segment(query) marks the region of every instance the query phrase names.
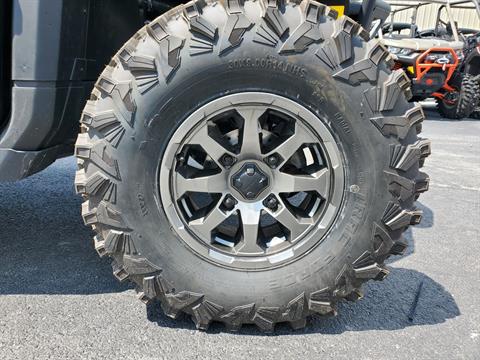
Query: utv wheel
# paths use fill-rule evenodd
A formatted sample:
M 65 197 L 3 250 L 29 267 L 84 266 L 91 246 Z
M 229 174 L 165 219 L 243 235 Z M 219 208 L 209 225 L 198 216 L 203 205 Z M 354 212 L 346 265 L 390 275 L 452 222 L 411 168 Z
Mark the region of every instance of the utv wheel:
M 422 213 L 414 207 L 415 196 L 428 189 L 428 177 L 418 170 L 430 150 L 429 141 L 417 138 L 424 116 L 421 107 L 406 102 L 410 92 L 408 77 L 401 71 L 391 72 L 385 62 L 389 54 L 376 40 L 368 41 L 366 31 L 347 17 L 336 18 L 335 12 L 317 2 L 232 1 L 228 2 L 192 2 L 168 12 L 139 31 L 115 56 L 99 79 L 82 116 L 82 131 L 75 146 L 79 164 L 75 188 L 86 198 L 82 211 L 85 222 L 96 230 L 95 246 L 100 255 L 112 256 L 115 277 L 135 282 L 141 301 L 159 300 L 167 316 L 175 317 L 183 312 L 191 315 L 198 328 L 205 330 L 212 321 L 220 321 L 233 331 L 247 323 L 255 323 L 261 330 L 272 331 L 277 322 L 288 322 L 295 328 L 303 327 L 308 314 L 334 314 L 336 301 L 361 298 L 360 286 L 369 279 L 382 280 L 388 273 L 383 261 L 392 254 L 401 254 L 406 246 L 401 237 L 408 226 L 419 223 Z
M 480 98 L 480 86 L 476 77 L 466 74 L 465 74 L 463 78 L 460 91 L 452 96 L 455 96 L 452 98 L 437 99 L 437 107 L 440 114 L 443 117 L 451 119 L 460 119 L 468 117 L 474 112 Z

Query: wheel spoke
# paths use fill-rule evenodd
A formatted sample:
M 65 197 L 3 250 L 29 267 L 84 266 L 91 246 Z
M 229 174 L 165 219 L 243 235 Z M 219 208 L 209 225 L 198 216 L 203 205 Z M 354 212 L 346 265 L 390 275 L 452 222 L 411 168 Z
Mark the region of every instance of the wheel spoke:
M 274 193 L 284 193 L 306 191 L 317 191 L 319 195 L 325 198 L 327 196 L 329 184 L 330 172 L 326 167 L 311 175 L 294 175 L 285 173 L 279 171 L 275 173 L 274 186 Z
M 259 138 L 260 131 L 259 118 L 265 111 L 265 109 L 254 108 L 242 109 L 237 109 L 238 113 L 241 115 L 244 120 L 242 139 L 241 154 L 243 155 L 248 154 L 257 157 L 261 156 L 260 136 Z
M 179 174 L 176 179 L 176 188 L 178 196 L 181 196 L 187 192 L 219 193 L 223 193 L 227 191 L 227 185 L 224 173 L 222 171 L 221 173 L 207 176 L 188 179 Z
M 233 155 L 229 150 L 224 147 L 210 136 L 208 132 L 208 126 L 204 126 L 191 138 L 190 143 L 200 145 L 211 158 L 219 164 L 219 160 L 224 154 L 228 154 Z
M 271 216 L 274 218 L 289 230 L 290 234 L 290 239 L 294 239 L 301 235 L 301 234 L 307 230 L 312 223 L 312 219 L 302 218 L 297 218 L 283 203 L 281 207 L 277 212 L 270 212 Z
M 238 250 L 244 253 L 262 253 L 265 251 L 258 245 L 258 234 L 260 218 L 260 210 L 256 204 L 242 204 L 240 214 L 241 212 L 241 217 L 243 240 L 238 246 Z
M 211 234 L 213 230 L 219 225 L 231 214 L 225 213 L 221 210 L 220 210 L 218 206 L 214 206 L 216 207 L 210 211 L 205 217 L 199 219 L 193 220 L 189 222 L 189 226 L 195 231 L 202 235 L 205 239 L 211 239 Z
M 283 159 L 283 162 L 276 167 L 282 166 L 285 162 L 289 160 L 302 145 L 311 141 L 312 135 L 304 129 L 304 127 L 299 125 L 298 122 L 295 125 L 295 133 L 284 141 L 268 154 L 268 155 L 276 153 L 280 155 Z

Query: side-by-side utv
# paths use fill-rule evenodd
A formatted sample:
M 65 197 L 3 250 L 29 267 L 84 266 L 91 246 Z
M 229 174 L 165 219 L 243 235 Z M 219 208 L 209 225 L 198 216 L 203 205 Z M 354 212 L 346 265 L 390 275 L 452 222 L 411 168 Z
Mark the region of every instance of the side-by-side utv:
M 477 0 L 427 0 L 422 2 L 414 1 L 393 2 L 396 6 L 391 15 L 391 21 L 383 25 L 379 35 L 383 44 L 387 46 L 394 58 L 393 69 L 404 69 L 412 82 L 413 101 L 418 101 L 432 97 L 436 99 L 439 113 L 445 117 L 455 119 L 467 117 L 473 112 L 480 98 L 480 29 L 474 29 L 462 26 L 462 19 L 456 18 L 453 14 L 453 9 L 468 9 L 480 19 L 480 6 Z M 432 4 L 440 4 L 436 14 L 434 27 L 420 30 L 416 24 L 418 9 L 426 7 L 430 9 Z M 395 15 L 409 10 L 412 14 L 412 23 L 403 23 L 395 22 Z
M 244 324 L 256 324 L 262 331 L 272 331 L 277 323 L 286 322 L 297 328 L 305 327 L 306 316 L 335 314 L 338 301 L 360 299 L 362 284 L 371 279 L 381 280 L 388 275 L 385 259 L 403 253 L 407 245 L 401 234 L 411 225 L 419 224 L 422 214 L 413 201 L 428 188 L 429 177 L 419 170 L 430 151 L 430 141 L 419 137 L 424 114 L 420 106 L 408 101 L 413 94 L 409 78 L 402 69 L 391 70 L 392 56 L 374 36 L 373 23 L 379 24 L 387 18 L 390 6 L 380 0 L 351 1 L 269 0 L 201 0 L 184 3 L 173 0 L 1 0 L 0 72 L 0 181 L 20 180 L 43 169 L 56 159 L 74 153 L 79 162 L 74 187 L 84 200 L 81 211 L 84 221 L 95 230 L 94 246 L 99 255 L 111 257 L 115 278 L 132 281 L 142 302 L 160 304 L 168 317 L 188 313 L 199 329 L 206 329 L 212 321 L 224 323 L 229 330 L 237 330 Z

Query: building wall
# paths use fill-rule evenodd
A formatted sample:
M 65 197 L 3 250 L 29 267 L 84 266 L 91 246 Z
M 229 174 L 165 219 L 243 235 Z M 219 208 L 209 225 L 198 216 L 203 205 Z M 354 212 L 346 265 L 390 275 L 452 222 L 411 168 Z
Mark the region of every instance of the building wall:
M 434 26 L 437 14 L 437 9 L 441 6 L 438 4 L 430 4 L 425 6 L 420 7 L 417 13 L 417 24 L 420 30 L 431 28 Z M 475 10 L 465 9 L 453 9 L 453 16 L 458 23 L 460 27 L 472 28 L 480 30 L 480 20 Z M 411 18 L 413 13 L 413 9 L 409 9 L 400 12 L 395 15 L 394 20 L 396 22 L 403 22 L 407 23 L 411 22 Z M 399 8 L 400 6 L 394 4 L 402 2 L 398 0 L 385 0 L 392 5 L 392 10 Z M 443 10 L 445 15 L 441 18 L 447 18 L 445 10 Z M 390 17 L 389 19 L 386 21 L 390 21 Z

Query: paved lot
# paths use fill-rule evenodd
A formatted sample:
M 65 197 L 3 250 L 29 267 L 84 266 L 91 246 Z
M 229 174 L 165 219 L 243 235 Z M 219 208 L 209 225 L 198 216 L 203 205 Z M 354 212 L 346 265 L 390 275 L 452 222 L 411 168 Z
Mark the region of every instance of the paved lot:
M 263 335 L 253 327 L 247 327 L 238 334 L 225 333 L 222 325 L 215 326 L 208 333 L 196 332 L 188 318 L 175 322 L 165 317 L 155 308 L 146 308 L 135 298 L 134 290 L 113 280 L 108 261 L 98 259 L 91 244 L 92 232 L 83 226 L 79 212 L 81 201 L 74 193 L 72 184 L 75 170 L 74 160 L 70 158 L 59 161 L 49 169 L 29 179 L 12 184 L 0 184 L 0 359 L 84 358 L 99 359 L 215 358 L 232 359 L 236 358 L 287 359 L 299 358 L 394 359 L 480 359 L 480 121 L 445 122 L 429 113 L 430 121 L 425 122 L 423 135 L 432 139 L 434 152 L 427 162 L 426 169 L 432 177 L 431 190 L 421 198 L 418 206 L 424 210 L 424 223 L 407 233 L 411 246 L 406 257 L 393 259 L 390 265 L 392 272 L 384 282 L 367 284 L 365 298 L 357 304 L 341 304 L 338 317 L 328 319 L 314 318 L 304 331 L 294 332 L 286 326 L 280 326 L 274 335 Z M 419 302 L 414 307 L 416 294 Z

